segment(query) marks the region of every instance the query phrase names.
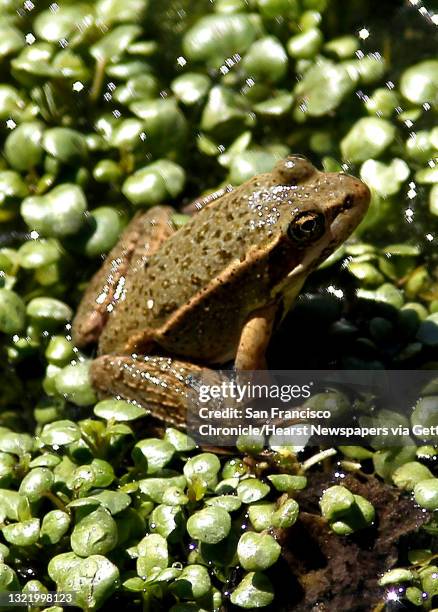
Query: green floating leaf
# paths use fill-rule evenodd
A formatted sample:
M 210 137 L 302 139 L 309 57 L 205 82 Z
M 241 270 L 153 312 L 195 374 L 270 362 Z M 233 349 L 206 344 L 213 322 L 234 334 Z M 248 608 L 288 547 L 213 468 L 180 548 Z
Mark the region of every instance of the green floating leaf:
M 21 587 L 16 574 L 14 570 L 4 563 L 2 561 L 0 564 L 0 592 L 9 592 L 20 591 Z
M 247 107 L 247 102 L 243 97 L 238 95 L 231 89 L 221 85 L 217 85 L 210 90 L 208 98 L 203 110 L 200 126 L 202 130 L 215 134 L 228 137 L 233 136 L 254 123 L 254 120 Z
M 394 125 L 383 119 L 371 117 L 365 117 L 358 120 L 353 126 L 341 142 L 341 150 L 343 158 L 351 162 L 363 162 L 371 158 L 378 157 L 393 142 L 396 132 Z M 397 173 L 397 166 L 392 172 Z M 398 164 L 399 171 L 402 167 Z
M 298 0 L 257 0 L 257 5 L 263 16 L 272 19 L 276 18 L 287 19 L 296 19 L 301 15 L 302 8 Z
M 311 59 L 316 55 L 323 42 L 323 34 L 318 28 L 312 27 L 301 33 L 295 35 L 288 40 L 287 47 L 288 52 L 293 58 L 302 59 Z
M 2 528 L 3 535 L 7 542 L 16 546 L 30 546 L 34 544 L 38 541 L 40 529 L 40 520 L 36 518 L 8 525 Z
M 80 132 L 68 128 L 56 127 L 45 131 L 42 143 L 46 152 L 62 162 L 68 164 L 76 164 L 86 159 L 88 152 L 86 140 Z
M 293 95 L 289 93 L 285 93 L 281 90 L 276 92 L 277 95 L 254 105 L 254 111 L 261 116 L 272 117 L 279 117 L 285 114 L 291 109 L 294 99 Z
M 93 404 L 96 400 L 96 395 L 89 378 L 89 362 L 81 362 L 74 365 L 69 365 L 63 368 L 55 377 L 55 384 L 57 392 L 69 401 L 79 406 L 85 406 Z
M 171 586 L 172 592 L 176 594 L 178 598 L 189 600 L 198 600 L 208 595 L 211 588 L 211 580 L 207 568 L 202 565 L 192 564 L 184 568 L 180 574 Z
M 221 468 L 219 458 L 212 453 L 200 453 L 187 461 L 183 468 L 184 474 L 189 482 L 191 482 L 200 477 L 206 484 L 208 486 L 212 488 L 217 485 L 217 476 Z
M 133 77 L 128 80 L 125 86 L 121 86 L 116 89 L 114 93 L 114 99 L 123 104 L 128 105 L 136 101 L 145 100 L 152 100 L 157 97 L 158 91 L 158 84 L 156 78 L 149 74 L 142 74 Z
M 381 162 L 369 159 L 363 163 L 360 173 L 362 180 L 371 188 L 378 192 L 377 193 L 383 197 L 394 195 L 400 191 L 403 182 L 406 181 L 410 173 L 410 168 L 404 160 L 397 158 L 392 160 L 388 165 Z
M 438 509 L 438 479 L 434 478 L 430 478 L 421 481 L 414 487 L 414 494 L 416 502 L 422 507 L 428 510 L 434 511 Z
M 244 569 L 254 571 L 260 571 L 266 569 L 275 563 L 278 559 L 281 552 L 281 547 L 271 535 L 251 532 L 247 532 L 240 537 L 237 548 L 237 553 L 240 563 Z
M 25 43 L 24 37 L 21 31 L 16 28 L 12 26 L 4 25 L 0 24 L 0 58 L 2 58 L 17 52 L 24 47 Z
M 248 509 L 248 513 L 251 524 L 256 531 L 263 531 L 269 529 L 272 525 L 272 519 L 274 514 L 276 510 L 276 506 L 275 502 L 260 501 L 251 504 Z
M 40 468 L 35 468 L 28 472 L 21 482 L 19 490 L 20 494 L 27 496 L 30 502 L 37 502 L 46 492 L 50 491 L 54 481 L 54 479 L 52 471 L 44 467 L 38 467 Z
M 256 15 L 240 14 L 233 15 L 210 15 L 200 18 L 190 30 L 183 36 L 183 53 L 192 61 L 207 61 L 210 65 L 217 66 L 236 53 L 243 54 L 255 39 L 260 30 L 260 21 Z
M 310 68 L 295 88 L 294 93 L 297 99 L 297 103 L 302 109 L 303 113 L 313 117 L 317 117 L 325 115 L 331 112 L 338 107 L 344 98 L 353 90 L 356 81 L 354 80 L 345 66 L 327 61 L 321 61 Z
M 24 106 L 24 101 L 16 88 L 6 84 L 0 84 L 0 120 L 4 121 L 11 117 L 14 117 Z
M 151 512 L 149 519 L 149 526 L 150 530 L 159 534 L 170 542 L 174 542 L 182 537 L 183 529 L 183 516 L 180 507 L 176 506 L 171 506 L 164 504 L 160 504 Z
M 148 534 L 137 545 L 138 552 L 137 567 L 137 572 L 140 577 L 147 578 L 152 570 L 158 568 L 162 569 L 167 568 L 169 560 L 168 548 L 166 539 L 158 534 Z
M 143 120 L 144 131 L 146 138 L 145 145 L 153 151 L 157 157 L 180 149 L 185 142 L 188 129 L 188 124 L 185 116 L 178 107 L 175 99 L 167 98 L 168 99 L 141 100 L 133 102 L 129 107 L 132 113 Z M 165 160 L 158 160 L 157 164 L 162 162 Z
M 232 495 L 219 495 L 219 496 L 206 499 L 204 503 L 208 506 L 218 506 L 224 509 L 228 512 L 232 512 L 240 508 L 242 503 L 240 499 L 236 496 Z
M 141 492 L 156 503 L 162 503 L 164 492 L 171 487 L 177 487 L 183 490 L 186 488 L 187 482 L 185 477 L 173 471 L 167 470 L 163 470 L 160 474 L 160 476 L 151 477 L 138 481 Z
M 41 78 L 50 78 L 57 75 L 57 71 L 51 64 L 54 52 L 54 48 L 50 43 L 41 42 L 25 47 L 18 56 L 14 57 L 11 61 L 12 72 L 18 81 L 28 85 L 40 81 Z
M 87 201 L 83 190 L 76 184 L 64 183 L 43 196 L 32 196 L 23 200 L 21 207 L 21 213 L 28 227 L 45 236 L 61 238 L 79 232 L 85 221 L 85 212 L 87 208 Z
M 272 523 L 274 527 L 279 528 L 289 528 L 297 521 L 299 513 L 299 507 L 297 502 L 293 499 L 288 499 L 272 514 Z
M 108 420 L 112 419 L 119 422 L 135 420 L 148 415 L 149 411 L 142 407 L 130 402 L 123 400 L 110 399 L 106 400 L 102 400 L 96 404 L 93 410 L 96 416 Z
M 116 62 L 126 50 L 133 41 L 140 35 L 142 30 L 140 26 L 134 25 L 122 25 L 115 28 L 105 35 L 96 43 L 90 48 L 90 53 L 94 58 L 100 62 Z
M 137 171 L 126 179 L 122 187 L 122 192 L 133 204 L 140 205 L 151 205 L 160 203 L 170 196 L 174 198 L 182 191 L 185 181 L 185 172 L 181 167 L 173 162 L 163 159 L 155 162 Z
M 34 30 L 40 39 L 57 44 L 63 39 L 68 39 L 74 32 L 91 26 L 93 17 L 93 13 L 90 7 L 84 4 L 77 6 L 67 6 L 63 5 L 57 6 L 57 10 L 48 9 L 43 11 L 37 15 L 34 21 Z
M 40 122 L 24 122 L 15 128 L 7 137 L 4 146 L 4 153 L 10 165 L 15 169 L 19 171 L 29 170 L 39 164 L 43 156 L 42 139 L 45 125 Z
M 84 557 L 88 557 L 92 555 L 104 555 L 112 550 L 116 547 L 118 538 L 117 524 L 106 509 L 102 508 L 99 508 L 89 513 L 76 524 L 71 535 L 71 546 L 73 551 L 79 556 Z
M 0 433 L 0 452 L 10 453 L 21 456 L 31 452 L 34 447 L 34 439 L 28 434 L 23 434 L 10 431 L 6 429 Z
M 118 0 L 99 0 L 96 4 L 96 13 L 103 22 L 109 25 L 116 23 L 139 23 L 143 19 L 149 4 L 149 0 L 125 0 L 121 2 Z
M 67 532 L 70 526 L 71 519 L 69 514 L 61 510 L 53 510 L 44 515 L 40 531 L 40 536 L 41 542 L 45 545 L 53 545 L 58 543 Z
M 0 206 L 4 206 L 17 200 L 26 197 L 29 193 L 27 185 L 22 178 L 17 172 L 7 170 L 0 173 Z
M 239 185 L 258 174 L 271 171 L 278 160 L 280 156 L 264 151 L 246 151 L 232 157 L 230 167 L 229 180 L 234 185 Z
M 81 498 L 82 500 L 86 499 L 92 502 L 96 501 L 98 502 L 113 515 L 117 514 L 128 508 L 132 501 L 129 495 L 120 491 L 103 490 L 99 492 L 90 494 L 87 498 Z
M 209 544 L 216 544 L 225 538 L 231 530 L 231 519 L 229 513 L 224 509 L 219 506 L 210 506 L 192 514 L 187 521 L 187 530 L 190 536 L 193 538 Z
M 26 308 L 24 303 L 21 299 L 18 294 L 11 290 L 0 288 L 0 331 L 7 334 L 13 334 L 21 332 L 23 330 L 26 320 Z
M 207 75 L 196 73 L 185 73 L 172 81 L 171 88 L 177 98 L 183 103 L 188 106 L 195 104 L 204 98 L 210 88 L 211 82 Z
M 48 572 L 51 579 L 56 583 L 58 592 L 75 592 L 76 604 L 84 610 L 98 610 L 117 588 L 120 580 L 119 571 L 115 565 L 103 556 L 99 555 L 93 555 L 85 559 L 80 558 L 73 551 L 55 556 L 48 564 Z
M 238 485 L 237 490 L 237 494 L 243 503 L 251 503 L 259 500 L 265 497 L 269 493 L 270 489 L 269 485 L 266 484 L 257 479 L 249 478 L 244 480 Z
M 76 441 L 80 439 L 81 433 L 78 425 L 71 421 L 67 420 L 62 420 L 46 425 L 43 429 L 40 435 L 41 440 L 44 444 L 52 446 L 62 446 Z
M 424 465 L 416 461 L 412 461 L 405 464 L 396 469 L 392 475 L 392 478 L 395 485 L 400 488 L 408 491 L 412 491 L 416 484 L 427 479 L 433 478 L 432 472 Z
M 17 251 L 19 259 L 20 266 L 26 269 L 36 269 L 53 263 L 59 260 L 61 255 L 61 251 L 59 243 L 55 240 L 42 240 L 30 240 L 25 242 Z
M 50 325 L 50 323 L 56 323 L 61 324 L 70 321 L 73 315 L 72 309 L 66 304 L 54 298 L 44 297 L 38 297 L 31 300 L 28 304 L 26 310 L 27 315 L 34 321 L 37 321 L 42 324 Z
M 421 62 L 406 69 L 402 75 L 400 82 L 400 90 L 403 96 L 412 103 L 421 104 L 428 102 L 436 104 L 438 100 L 438 60 L 434 59 Z
M 269 83 L 279 81 L 285 76 L 288 66 L 288 60 L 287 55 L 279 39 L 273 36 L 261 38 L 253 43 L 244 57 L 242 64 L 248 75 L 254 78 L 258 81 L 261 80 Z
M 134 447 L 132 451 L 132 456 L 136 464 L 143 467 L 146 471 L 147 474 L 155 474 L 162 470 L 171 460 L 174 454 L 175 450 L 171 444 L 165 440 L 154 438 L 149 438 L 138 442 Z
M 232 593 L 230 599 L 233 604 L 245 609 L 259 608 L 267 606 L 272 603 L 274 596 L 274 592 L 273 587 L 269 579 L 263 574 L 259 572 L 250 572 L 245 576 Z
M 416 173 L 415 177 L 418 182 L 422 184 L 426 184 L 433 185 L 438 183 L 438 164 L 434 163 L 432 167 L 421 169 Z
M 268 476 L 268 480 L 270 480 L 276 489 L 281 492 L 289 492 L 297 490 L 303 490 L 307 485 L 307 477 L 301 475 L 279 474 L 273 474 Z M 331 407 L 336 408 L 335 401 Z
M 354 496 L 345 486 L 335 485 L 325 490 L 320 500 L 321 514 L 329 521 L 335 520 L 345 515 L 351 509 L 354 504 Z
M 178 452 L 185 452 L 193 450 L 197 447 L 195 441 L 186 434 L 179 431 L 179 430 L 172 428 L 166 428 L 164 439 L 168 441 L 175 449 Z
M 432 214 L 436 216 L 438 215 L 438 184 L 435 184 L 431 189 L 429 196 L 429 209 Z

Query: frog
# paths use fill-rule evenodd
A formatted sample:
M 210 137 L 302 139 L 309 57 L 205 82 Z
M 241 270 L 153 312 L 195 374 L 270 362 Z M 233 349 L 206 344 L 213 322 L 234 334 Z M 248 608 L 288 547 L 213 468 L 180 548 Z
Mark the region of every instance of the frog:
M 187 408 L 187 394 L 183 391 L 190 377 L 211 373 L 231 362 L 235 370 L 266 370 L 265 354 L 272 334 L 292 307 L 308 275 L 347 240 L 365 215 L 370 201 L 370 191 L 362 181 L 346 173 L 320 171 L 304 156 L 295 154 L 279 160 L 271 171 L 255 176 L 237 187 L 220 191 L 197 201 L 197 212 L 180 228 L 173 222 L 175 210 L 167 205 L 156 206 L 135 215 L 86 288 L 72 325 L 73 342 L 81 349 L 97 344 L 97 354 L 89 367 L 91 382 L 100 397 L 118 397 L 146 406 L 156 418 L 169 424 L 182 424 Z

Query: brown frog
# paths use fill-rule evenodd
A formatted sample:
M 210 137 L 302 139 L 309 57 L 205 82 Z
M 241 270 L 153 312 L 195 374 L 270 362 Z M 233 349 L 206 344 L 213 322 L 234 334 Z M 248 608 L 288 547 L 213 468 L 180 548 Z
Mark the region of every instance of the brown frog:
M 293 155 L 277 163 L 272 172 L 256 176 L 235 189 L 211 200 L 178 231 L 172 224 L 173 209 L 161 205 L 135 216 L 87 288 L 73 323 L 73 339 L 79 347 L 98 341 L 98 356 L 91 365 L 92 382 L 101 395 L 122 397 L 146 405 L 153 413 L 168 422 L 182 422 L 185 408 L 183 388 L 186 374 L 233 360 L 236 369 L 263 369 L 265 351 L 273 329 L 290 308 L 308 274 L 346 240 L 366 213 L 370 197 L 368 188 L 359 180 L 346 174 L 319 172 L 305 157 Z

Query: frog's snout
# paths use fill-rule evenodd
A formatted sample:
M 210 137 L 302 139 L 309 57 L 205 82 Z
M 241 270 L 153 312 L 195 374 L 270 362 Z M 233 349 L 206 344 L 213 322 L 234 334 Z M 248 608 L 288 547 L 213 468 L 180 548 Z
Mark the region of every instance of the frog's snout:
M 357 227 L 367 212 L 371 197 L 370 191 L 367 185 L 360 180 L 350 175 L 339 175 L 342 185 L 342 190 L 345 195 L 341 200 L 333 204 L 330 216 L 332 217 L 331 230 L 332 236 L 337 243 L 340 243 L 348 237 Z
M 371 196 L 370 190 L 366 184 L 360 180 L 354 177 L 351 177 L 354 182 L 353 193 L 354 202 L 356 207 L 365 214 L 368 208 L 370 202 Z
M 363 218 L 368 208 L 370 202 L 371 194 L 367 185 L 359 179 L 347 174 L 339 174 L 340 188 L 340 193 L 344 194 L 340 201 L 334 204 L 333 208 L 335 213 L 334 218 L 350 213 L 351 216 Z

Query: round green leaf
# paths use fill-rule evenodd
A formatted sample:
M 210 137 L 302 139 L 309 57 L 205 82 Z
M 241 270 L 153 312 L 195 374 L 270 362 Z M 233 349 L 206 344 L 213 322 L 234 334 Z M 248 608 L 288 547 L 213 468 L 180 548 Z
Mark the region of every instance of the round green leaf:
M 136 404 L 119 399 L 106 399 L 108 400 L 103 400 L 97 403 L 93 409 L 96 416 L 108 420 L 114 420 L 120 422 L 135 420 L 148 415 L 149 413 L 146 409 Z
M 116 547 L 118 538 L 117 529 L 117 525 L 108 511 L 102 508 L 98 508 L 87 515 L 76 524 L 71 535 L 71 545 L 72 549 L 78 556 L 85 557 L 92 555 L 100 554 L 104 555 Z
M 219 506 L 210 506 L 199 511 L 190 516 L 187 522 L 187 530 L 190 536 L 193 538 L 209 544 L 216 544 L 225 538 L 229 533 L 231 526 L 231 519 L 229 513 Z

